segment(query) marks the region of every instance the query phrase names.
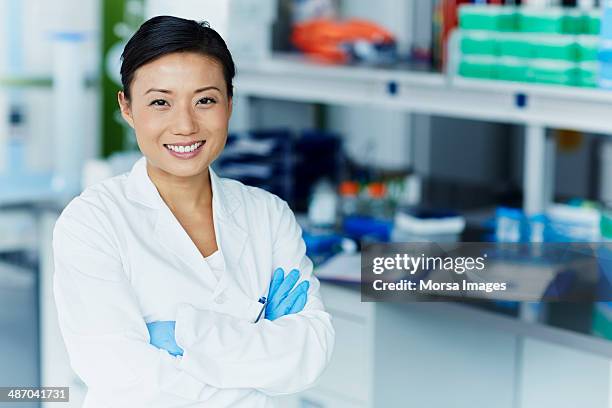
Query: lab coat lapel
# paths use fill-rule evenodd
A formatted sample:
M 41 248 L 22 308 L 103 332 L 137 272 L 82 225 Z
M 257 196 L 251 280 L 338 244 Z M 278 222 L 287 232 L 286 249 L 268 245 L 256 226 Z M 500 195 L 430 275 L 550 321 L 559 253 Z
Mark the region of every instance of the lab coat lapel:
M 236 274 L 240 271 L 241 258 L 248 238 L 248 234 L 241 226 L 236 217 L 236 210 L 240 205 L 240 201 L 233 193 L 223 186 L 222 182 L 213 170 L 209 168 L 213 193 L 213 213 L 217 243 L 223 255 L 225 262 L 225 272 L 221 278 L 216 292 L 222 291 L 229 285 L 235 285 L 237 278 Z
M 237 224 L 228 220 L 220 220 L 216 228 L 218 244 L 221 249 L 225 263 L 225 270 L 221 278 L 218 286 L 216 292 L 220 292 L 229 286 L 235 285 L 238 279 L 237 274 L 241 269 L 241 260 L 248 235 L 245 231 L 240 228 Z
M 174 215 L 166 205 L 159 208 L 154 234 L 157 241 L 167 250 L 180 260 L 183 265 L 188 268 L 196 274 L 198 279 L 203 281 L 212 289 L 216 288 L 217 282 L 208 265 L 199 251 L 187 233 L 180 224 Z

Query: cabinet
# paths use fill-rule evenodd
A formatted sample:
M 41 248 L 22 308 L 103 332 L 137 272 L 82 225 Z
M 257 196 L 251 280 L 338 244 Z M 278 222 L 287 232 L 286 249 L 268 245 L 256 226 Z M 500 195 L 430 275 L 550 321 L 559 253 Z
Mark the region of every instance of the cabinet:
M 601 348 L 607 344 L 602 340 L 529 323 L 462 305 L 438 302 L 401 304 L 362 302 L 359 290 L 322 282 L 321 291 L 326 308 L 332 316 L 336 334 L 335 352 L 329 366 L 314 387 L 296 395 L 283 397 L 281 406 L 290 408 L 319 407 L 323 408 L 336 407 L 448 407 L 459 408 L 466 407 L 527 408 L 587 406 L 591 408 L 609 408 L 612 353 Z

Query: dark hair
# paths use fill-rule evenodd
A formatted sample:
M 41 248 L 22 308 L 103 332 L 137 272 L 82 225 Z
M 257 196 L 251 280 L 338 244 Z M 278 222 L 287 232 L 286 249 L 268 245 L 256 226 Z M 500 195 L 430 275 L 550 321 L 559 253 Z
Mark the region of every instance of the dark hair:
M 200 22 L 171 16 L 157 16 L 145 21 L 127 43 L 121 57 L 122 62 L 120 71 L 124 94 L 127 99 L 131 100 L 130 87 L 137 69 L 141 66 L 164 55 L 176 52 L 194 52 L 214 58 L 222 65 L 223 72 L 229 97 L 233 96 L 233 86 L 232 81 L 235 74 L 235 66 L 231 55 L 223 38 L 204 21 Z

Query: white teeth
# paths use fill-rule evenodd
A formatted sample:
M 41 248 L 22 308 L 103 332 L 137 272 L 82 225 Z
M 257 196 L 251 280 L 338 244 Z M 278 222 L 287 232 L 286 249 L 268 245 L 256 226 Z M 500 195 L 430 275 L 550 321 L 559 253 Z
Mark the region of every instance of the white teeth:
M 204 142 L 196 142 L 196 143 L 189 146 L 179 146 L 167 144 L 166 147 L 171 150 L 180 153 L 191 152 L 195 150 L 200 147 L 203 143 Z

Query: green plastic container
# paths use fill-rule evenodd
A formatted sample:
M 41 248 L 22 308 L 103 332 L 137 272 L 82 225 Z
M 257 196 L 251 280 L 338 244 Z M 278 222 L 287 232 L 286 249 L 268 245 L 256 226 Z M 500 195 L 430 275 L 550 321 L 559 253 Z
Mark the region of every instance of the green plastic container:
M 528 35 L 521 33 L 504 33 L 499 35 L 498 40 L 498 55 L 505 57 L 509 57 L 530 58 L 534 57 L 534 50 L 530 35 Z
M 532 81 L 538 83 L 552 84 L 574 86 L 577 82 L 577 65 L 571 62 L 556 60 L 531 60 L 529 70 Z
M 593 334 L 600 337 L 612 340 L 612 302 L 598 302 L 594 304 L 592 327 L 593 329 Z
M 612 241 L 612 202 L 608 203 L 610 204 L 604 206 L 601 217 L 600 226 L 601 235 L 606 239 Z
M 516 7 L 506 6 L 503 6 L 499 12 L 498 23 L 498 30 L 502 32 L 515 32 L 518 28 L 518 16 Z
M 492 32 L 482 31 L 466 31 L 461 33 L 460 48 L 462 54 L 467 55 L 490 55 L 492 56 L 497 54 L 497 42 Z
M 587 12 L 583 16 L 583 34 L 599 35 L 601 27 L 601 10 L 592 10 Z
M 529 59 L 509 57 L 498 58 L 497 74 L 497 78 L 501 80 L 525 82 L 529 81 Z
M 462 5 L 459 9 L 459 25 L 461 29 L 468 30 L 488 30 L 495 31 L 499 29 L 499 18 L 500 14 L 499 11 L 500 7 L 493 7 L 485 5 Z
M 582 34 L 584 30 L 584 13 L 580 10 L 572 9 L 567 10 L 563 10 L 565 14 L 563 18 L 563 32 L 567 34 Z
M 497 60 L 495 57 L 485 56 L 463 56 L 459 65 L 459 75 L 470 78 L 487 79 L 495 79 L 497 75 Z
M 565 26 L 565 14 L 561 8 L 520 7 L 518 11 L 518 25 L 521 32 L 554 33 L 563 33 Z
M 587 87 L 592 88 L 598 87 L 599 68 L 599 64 L 597 61 L 581 62 L 577 69 L 577 81 L 576 85 L 583 87 Z
M 575 36 L 565 35 L 540 35 L 533 38 L 534 58 L 562 60 L 573 62 L 577 60 L 577 48 Z
M 599 37 L 592 35 L 583 35 L 577 37 L 577 61 L 595 61 L 598 59 Z

